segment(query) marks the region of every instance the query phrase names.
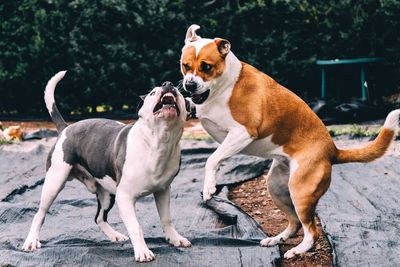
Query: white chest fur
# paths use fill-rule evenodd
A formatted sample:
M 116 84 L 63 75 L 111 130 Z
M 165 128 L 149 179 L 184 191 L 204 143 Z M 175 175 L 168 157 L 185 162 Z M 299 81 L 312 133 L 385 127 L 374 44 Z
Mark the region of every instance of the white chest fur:
M 228 104 L 230 90 L 228 89 L 220 95 L 212 100 L 212 102 L 206 103 L 197 107 L 197 114 L 202 124 L 205 129 L 217 142 L 221 143 L 225 138 L 227 134 L 231 128 L 240 126 L 233 118 L 230 111 Z
M 128 190 L 135 196 L 143 196 L 162 189 L 170 185 L 179 168 L 180 152 L 179 144 L 177 140 L 173 140 L 172 136 L 179 138 L 179 131 L 171 133 L 169 142 L 158 142 L 155 144 L 158 138 L 153 138 L 145 137 L 143 132 L 139 129 L 140 125 L 135 124 L 132 128 L 128 135 L 126 157 L 122 173 L 122 178 L 119 186 L 131 187 Z

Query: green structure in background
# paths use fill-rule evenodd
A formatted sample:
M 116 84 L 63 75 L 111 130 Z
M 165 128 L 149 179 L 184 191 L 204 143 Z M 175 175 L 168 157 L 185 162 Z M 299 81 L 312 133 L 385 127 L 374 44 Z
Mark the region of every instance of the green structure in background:
M 364 70 L 365 64 L 371 63 L 382 62 L 385 60 L 382 58 L 357 58 L 355 59 L 345 59 L 323 60 L 318 60 L 317 59 L 316 64 L 321 66 L 321 98 L 325 99 L 326 97 L 326 70 L 325 70 L 327 66 L 333 65 L 352 64 L 358 64 L 360 67 L 360 72 L 361 92 L 361 96 L 363 100 L 369 101 L 369 94 L 368 89 L 365 84 L 366 79 L 365 78 L 365 68 Z

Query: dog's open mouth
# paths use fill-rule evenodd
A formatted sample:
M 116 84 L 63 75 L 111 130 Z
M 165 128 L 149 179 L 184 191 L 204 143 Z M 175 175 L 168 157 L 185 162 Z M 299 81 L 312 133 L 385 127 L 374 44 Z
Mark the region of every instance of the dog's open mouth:
M 160 118 L 162 117 L 167 119 L 171 119 L 179 116 L 180 115 L 180 111 L 177 104 L 176 99 L 176 98 L 173 93 L 168 92 L 168 93 L 163 94 L 160 98 L 153 111 L 153 113 L 156 117 Z
M 208 90 L 200 94 L 193 94 L 191 95 L 192 99 L 192 101 L 196 104 L 201 104 L 205 102 L 209 95 L 210 91 L 211 90 Z

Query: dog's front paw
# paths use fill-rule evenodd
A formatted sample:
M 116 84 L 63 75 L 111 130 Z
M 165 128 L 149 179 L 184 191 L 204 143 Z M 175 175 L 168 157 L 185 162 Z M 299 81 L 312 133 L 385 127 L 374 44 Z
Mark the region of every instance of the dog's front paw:
M 206 179 L 203 190 L 203 201 L 205 202 L 211 199 L 213 194 L 216 192 L 216 183 L 215 179 Z
M 166 240 L 172 245 L 176 247 L 191 247 L 191 244 L 189 240 L 178 234 L 176 234 L 172 236 L 166 236 Z
M 155 256 L 152 251 L 147 248 L 147 246 L 134 246 L 134 248 L 135 260 L 138 262 L 149 262 L 154 260 L 155 258 Z
M 30 237 L 28 236 L 24 243 L 22 247 L 22 250 L 27 251 L 34 251 L 41 248 L 41 244 L 39 240 L 39 238 L 35 237 Z

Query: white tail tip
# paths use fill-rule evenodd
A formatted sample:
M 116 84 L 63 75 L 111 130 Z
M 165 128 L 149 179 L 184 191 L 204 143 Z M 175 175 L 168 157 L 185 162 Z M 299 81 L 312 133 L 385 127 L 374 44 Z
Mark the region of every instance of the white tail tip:
M 67 71 L 66 70 L 62 70 L 64 71 L 61 71 L 54 75 L 51 79 L 51 80 L 55 79 L 54 80 L 60 81 L 65 75 Z
M 65 70 L 63 71 L 61 71 L 54 75 L 48 82 L 45 89 L 44 97 L 46 105 L 47 108 L 50 114 L 52 113 L 52 108 L 55 101 L 54 98 L 54 94 L 55 88 L 57 84 L 65 75 L 67 71 Z
M 400 109 L 396 109 L 396 110 L 391 111 L 388 115 L 386 119 L 383 127 L 394 131 L 398 128 L 399 122 L 400 113 Z

